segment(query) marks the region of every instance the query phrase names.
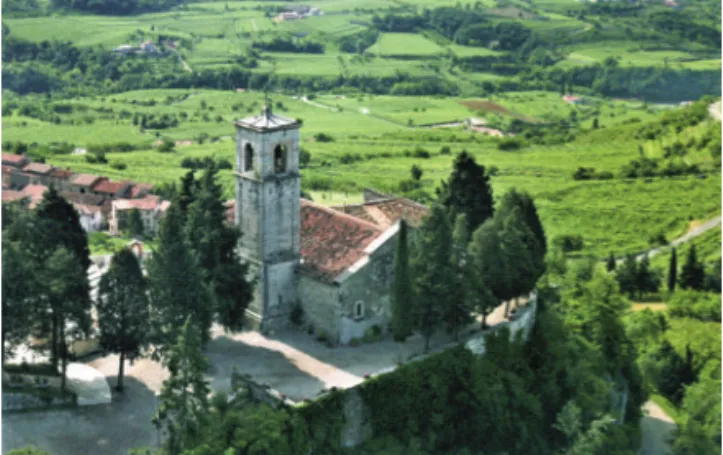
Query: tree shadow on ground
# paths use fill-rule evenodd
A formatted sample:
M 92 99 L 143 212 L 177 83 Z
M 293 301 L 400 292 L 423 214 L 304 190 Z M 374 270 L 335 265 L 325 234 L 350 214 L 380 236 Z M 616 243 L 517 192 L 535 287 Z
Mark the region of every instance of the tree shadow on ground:
M 124 378 L 125 390 L 122 394 L 115 391 L 116 376 L 107 376 L 113 395 L 113 402 L 109 404 L 79 407 L 67 410 L 33 412 L 3 416 L 3 453 L 13 449 L 34 445 L 45 450 L 54 455 L 126 455 L 130 449 L 138 447 L 157 447 L 157 433 L 150 421 L 157 408 L 157 400 L 154 392 L 141 382 L 130 376 Z
M 676 424 L 648 415 L 644 415 L 641 419 L 642 441 L 641 447 L 639 455 L 668 455 L 672 453 L 671 446 L 673 437 L 673 433 L 676 428 Z
M 316 396 L 325 387 L 325 383 L 299 368 L 296 362 L 280 352 L 269 348 L 251 345 L 228 335 L 221 335 L 211 340 L 204 350 L 210 364 L 208 373 L 213 391 L 228 391 L 231 387 L 231 377 L 234 367 L 242 374 L 249 374 L 252 380 L 260 384 L 266 384 L 296 401 Z

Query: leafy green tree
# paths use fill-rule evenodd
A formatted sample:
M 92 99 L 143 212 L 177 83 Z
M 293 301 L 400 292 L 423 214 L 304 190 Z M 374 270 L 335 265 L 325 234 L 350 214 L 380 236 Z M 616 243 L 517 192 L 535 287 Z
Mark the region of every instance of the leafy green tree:
M 204 172 L 194 194 L 194 200 L 188 207 L 188 216 L 185 227 L 185 236 L 190 247 L 197 253 L 200 266 L 206 278 L 210 279 L 210 287 L 214 296 L 215 306 L 214 311 L 218 316 L 219 322 L 228 330 L 241 330 L 245 319 L 245 311 L 253 297 L 253 283 L 248 280 L 248 266 L 237 253 L 237 246 L 241 233 L 237 226 L 229 226 L 226 222 L 226 208 L 222 201 L 223 190 L 217 181 L 217 170 L 215 166 L 210 166 Z
M 51 361 L 56 368 L 60 359 L 62 370 L 61 390 L 65 390 L 65 376 L 70 353 L 67 344 L 69 338 L 76 339 L 89 332 L 91 323 L 90 313 L 91 305 L 87 275 L 75 254 L 69 250 L 61 247 L 56 250 L 48 259 L 46 267 L 41 273 L 43 287 L 41 291 L 46 298 L 47 307 L 51 320 L 51 326 L 54 349 L 51 353 Z M 68 330 L 69 326 L 74 328 Z
M 411 167 L 411 171 L 412 179 L 416 181 L 420 180 L 423 174 L 423 170 L 417 165 L 416 164 Z
M 2 358 L 3 365 L 6 354 L 12 354 L 13 348 L 24 341 L 30 335 L 33 324 L 36 318 L 37 272 L 23 252 L 20 245 L 10 240 L 8 236 L 3 236 L 2 241 Z
M 673 248 L 671 254 L 668 273 L 668 277 L 667 284 L 669 292 L 674 292 L 677 280 L 677 255 L 676 250 L 677 249 Z
M 441 206 L 435 204 L 417 234 L 412 265 L 412 285 L 415 297 L 417 313 L 415 317 L 420 331 L 425 340 L 425 353 L 429 348 L 429 343 L 432 336 L 441 324 L 450 291 L 450 286 L 453 282 L 452 270 L 450 266 L 450 252 L 452 243 L 451 232 L 445 211 Z
M 686 261 L 682 268 L 679 280 L 680 287 L 684 289 L 702 290 L 704 285 L 705 275 L 703 264 L 698 261 L 695 245 L 691 245 L 691 246 L 686 257 Z
M 721 452 L 721 392 L 720 365 L 715 373 L 710 377 L 703 377 L 697 382 L 686 388 L 685 395 L 681 406 L 680 417 L 677 421 L 678 425 L 673 446 L 673 455 L 717 454 Z
M 144 227 L 140 211 L 137 209 L 132 209 L 129 214 L 128 225 L 128 230 L 131 236 L 135 238 L 142 238 L 144 234 Z
M 658 348 L 645 358 L 643 363 L 646 375 L 655 386 L 658 391 L 675 403 L 679 404 L 683 398 L 684 390 L 684 386 L 688 385 L 695 381 L 696 377 L 692 364 L 692 355 L 688 349 L 687 359 L 683 359 L 665 338 Z
M 494 204 L 490 182 L 484 166 L 477 164 L 473 157 L 466 151 L 462 151 L 455 159 L 453 171 L 448 181 L 442 183 L 442 187 L 436 190 L 439 201 L 448 210 L 453 220 L 458 215 L 463 213 L 467 215 L 468 231 L 473 232 L 486 220 L 492 217 L 494 210 Z
M 164 381 L 159 398 L 160 405 L 153 419 L 166 428 L 168 435 L 166 446 L 169 454 L 179 454 L 186 450 L 194 447 L 202 437 L 202 431 L 209 412 L 209 385 L 204 376 L 208 367 L 208 361 L 202 353 L 202 339 L 196 328 L 198 324 L 192 323 L 192 317 L 188 316 L 178 332 L 177 340 L 170 348 L 163 364 L 170 372 L 169 378 Z
M 633 299 L 635 292 L 637 289 L 638 265 L 634 255 L 627 255 L 622 265 L 616 271 L 615 277 L 619 285 L 620 291 L 627 294 Z
M 612 252 L 610 252 L 606 264 L 606 270 L 609 272 L 614 272 L 616 268 L 616 261 L 614 256 Z
M 395 258 L 395 266 L 394 279 L 391 298 L 392 304 L 392 333 L 396 341 L 404 341 L 407 337 L 411 335 L 414 325 L 414 299 L 409 268 L 409 253 L 408 249 L 407 224 L 405 220 L 401 220 L 400 225 Z
M 508 314 L 510 300 L 533 290 L 538 279 L 544 271 L 544 257 L 539 254 L 540 248 L 535 237 L 522 218 L 520 208 L 514 208 L 510 214 L 502 220 L 502 228 L 499 233 L 502 253 L 508 266 L 507 271 L 510 275 L 509 280 L 510 286 L 503 298 L 507 303 L 504 315 Z
M 101 278 L 99 285 L 97 307 L 101 346 L 108 351 L 119 354 L 119 364 L 118 377 L 116 389 L 121 392 L 123 388 L 124 363 L 126 359 L 133 361 L 141 355 L 141 349 L 146 340 L 149 326 L 149 312 L 146 283 L 135 255 L 127 248 L 123 248 L 112 257 L 109 269 Z
M 151 308 L 152 338 L 155 350 L 154 357 L 163 356 L 166 350 L 178 337 L 180 328 L 189 315 L 198 329 L 200 338 L 204 343 L 209 340 L 214 308 L 211 304 L 212 294 L 204 281 L 205 277 L 202 269 L 199 264 L 198 255 L 188 246 L 183 234 L 180 206 L 177 201 L 173 201 L 160 223 L 158 234 L 158 245 L 153 255 L 148 261 L 147 268 Z

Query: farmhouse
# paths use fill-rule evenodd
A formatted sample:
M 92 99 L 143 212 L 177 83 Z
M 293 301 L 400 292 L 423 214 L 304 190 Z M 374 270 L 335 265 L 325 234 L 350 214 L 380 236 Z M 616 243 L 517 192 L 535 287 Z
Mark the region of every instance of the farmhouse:
M 244 233 L 239 244 L 241 255 L 249 264 L 252 277 L 258 280 L 253 301 L 247 311 L 248 320 L 262 331 L 275 330 L 288 324 L 295 308 L 301 308 L 307 328 L 333 343 L 347 343 L 374 327 L 384 331 L 390 320 L 390 293 L 393 276 L 394 255 L 400 219 L 407 219 L 412 226 L 419 224 L 427 211 L 426 207 L 401 198 L 383 198 L 357 205 L 338 208 L 328 208 L 300 197 L 300 178 L 298 170 L 299 134 L 300 124 L 294 120 L 275 115 L 268 104 L 258 116 L 237 121 L 236 197 L 234 203 L 227 203 L 228 213 Z
M 10 166 L 18 169 L 22 168 L 29 163 L 29 161 L 26 156 L 22 155 L 2 152 L 2 166 Z
M 142 199 L 121 199 L 112 201 L 109 223 L 110 234 L 117 235 L 127 228 L 128 218 L 132 210 L 138 210 L 140 214 L 144 229 L 144 233 L 149 234 L 153 234 L 157 231 L 160 220 L 167 210 L 170 205 L 170 201 L 161 201 L 158 196 L 148 195 Z

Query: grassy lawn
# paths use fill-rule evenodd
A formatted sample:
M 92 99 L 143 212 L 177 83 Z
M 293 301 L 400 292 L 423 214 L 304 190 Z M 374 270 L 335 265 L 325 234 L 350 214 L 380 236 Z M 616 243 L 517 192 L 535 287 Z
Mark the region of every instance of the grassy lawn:
M 657 404 L 663 411 L 677 423 L 679 418 L 679 410 L 677 406 L 669 400 L 663 396 L 658 393 L 652 393 L 650 396 L 650 400 Z

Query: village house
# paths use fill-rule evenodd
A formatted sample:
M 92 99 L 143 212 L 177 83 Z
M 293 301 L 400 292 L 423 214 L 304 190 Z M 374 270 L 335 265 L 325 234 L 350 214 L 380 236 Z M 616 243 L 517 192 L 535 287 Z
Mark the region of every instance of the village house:
M 134 185 L 131 189 L 130 194 L 130 198 L 135 199 L 144 197 L 149 194 L 153 188 L 153 184 L 139 183 Z
M 12 183 L 12 174 L 16 171 L 16 167 L 6 165 L 2 165 L 2 183 L 3 187 L 5 187 L 10 188 L 10 187 Z
M 161 201 L 159 197 L 154 195 L 149 195 L 141 199 L 122 199 L 111 201 L 111 210 L 109 220 L 109 227 L 111 235 L 119 235 L 128 228 L 128 218 L 132 210 L 138 210 L 140 214 L 144 229 L 144 233 L 148 235 L 154 235 L 157 231 L 159 223 L 165 213 L 170 205 L 170 201 Z
M 94 186 L 101 182 L 103 180 L 109 180 L 105 177 L 102 177 L 94 175 L 86 174 L 79 174 L 72 178 L 70 184 L 70 188 L 72 192 L 83 194 L 93 194 L 92 190 Z
M 53 168 L 47 177 L 48 185 L 53 187 L 61 192 L 69 190 L 70 184 L 70 180 L 73 174 L 69 168 L 65 169 Z
M 22 170 L 23 173 L 29 176 L 29 184 L 34 185 L 43 185 L 48 186 L 50 183 L 50 175 L 54 168 L 51 165 L 43 163 L 37 163 L 33 162 L 26 165 Z
M 31 184 L 24 187 L 21 192 L 27 196 L 29 201 L 28 208 L 33 209 L 43 200 L 45 192 L 48 192 L 48 187 L 43 185 L 37 184 Z
M 82 228 L 88 233 L 101 231 L 104 224 L 104 220 L 101 207 L 96 205 L 89 205 L 76 203 L 72 203 L 79 215 L 79 221 Z
M 3 188 L 2 193 L 2 203 L 20 203 L 23 207 L 27 206 L 29 200 L 29 196 L 20 191 L 12 190 L 7 189 Z
M 99 180 L 92 188 L 92 193 L 107 199 L 119 199 L 126 198 L 130 196 L 133 183 L 128 181 L 115 182 L 107 179 Z
M 14 168 L 21 169 L 25 166 L 30 162 L 28 158 L 23 155 L 7 153 L 3 152 L 2 155 L 2 166 L 10 166 Z

